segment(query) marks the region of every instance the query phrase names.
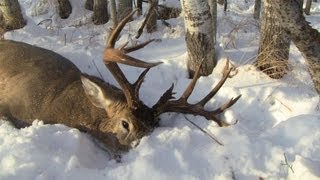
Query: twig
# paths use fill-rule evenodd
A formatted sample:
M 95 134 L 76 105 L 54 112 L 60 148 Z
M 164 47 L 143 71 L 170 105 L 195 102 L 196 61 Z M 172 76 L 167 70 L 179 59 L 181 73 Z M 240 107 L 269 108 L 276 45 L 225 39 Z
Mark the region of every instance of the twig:
M 294 166 L 289 164 L 285 153 L 283 153 L 285 161 L 285 163 L 281 163 L 281 165 L 285 165 L 289 167 L 294 174 L 294 172 L 293 167 Z
M 205 130 L 203 129 L 199 126 L 193 122 L 188 118 L 184 115 L 185 119 L 186 120 L 196 127 L 205 134 L 207 135 L 213 140 L 219 144 L 219 145 L 224 146 L 224 144 L 220 142 L 217 138 L 210 134 Z

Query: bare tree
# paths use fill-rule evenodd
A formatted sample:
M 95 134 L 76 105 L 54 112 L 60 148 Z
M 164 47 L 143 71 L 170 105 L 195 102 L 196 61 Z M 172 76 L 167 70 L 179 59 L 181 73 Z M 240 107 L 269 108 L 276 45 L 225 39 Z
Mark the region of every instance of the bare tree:
M 209 6 L 207 0 L 201 0 L 197 1 L 189 0 L 181 0 L 181 5 L 184 11 L 184 15 L 185 29 L 186 33 L 185 38 L 189 59 L 187 64 L 190 77 L 193 77 L 194 73 L 196 69 L 199 65 L 201 61 L 204 61 L 202 68 L 201 66 L 200 75 L 208 75 L 212 73 L 212 71 L 216 64 L 216 60 L 215 53 L 213 38 L 213 27 L 211 15 Z
M 150 13 L 151 13 L 149 18 L 147 20 L 146 28 L 148 33 L 151 33 L 156 31 L 157 29 L 157 21 L 158 17 L 157 13 L 158 5 L 158 0 L 149 0 L 149 4 L 150 4 L 149 6 L 151 10 Z
M 104 24 L 109 21 L 108 11 L 107 0 L 94 0 L 93 7 L 93 9 L 94 13 L 92 18 L 94 23 L 95 24 L 97 25 Z
M 254 19 L 259 19 L 260 17 L 261 4 L 261 0 L 255 0 L 254 11 L 253 15 Z
M 86 0 L 85 5 L 85 9 L 92 11 L 93 11 L 93 0 Z
M 272 5 L 272 8 L 274 8 L 274 11 L 281 22 L 281 24 L 289 33 L 292 40 L 297 47 L 306 59 L 309 67 L 313 82 L 318 93 L 320 93 L 320 34 L 317 30 L 312 28 L 309 23 L 305 19 L 301 6 L 301 2 L 296 0 L 288 0 L 284 1 L 280 0 L 269 0 Z
M 19 0 L 0 0 L 0 32 L 3 31 L 3 32 L 24 27 L 26 24 L 26 22 L 23 17 L 21 11 L 20 5 L 18 1 Z
M 111 0 L 109 1 L 110 3 L 110 15 L 113 22 L 114 27 L 118 24 L 118 20 L 117 13 L 116 4 L 115 0 Z
M 70 0 L 58 0 L 58 5 L 59 3 L 58 10 L 59 16 L 63 19 L 67 19 L 70 15 L 72 12 L 72 7 L 69 1 Z
M 141 16 L 142 15 L 142 11 L 143 9 L 142 8 L 143 0 L 137 0 L 137 1 L 138 15 Z
M 132 5 L 132 0 L 118 0 L 118 19 L 120 20 L 122 19 L 132 11 L 133 3 Z
M 306 3 L 306 5 L 304 11 L 306 15 L 310 15 L 310 11 L 312 3 L 312 1 L 311 0 L 307 0 Z
M 288 69 L 288 63 L 290 43 L 290 39 L 285 27 L 282 26 L 278 16 L 275 12 L 274 8 L 272 8 L 273 4 L 270 0 L 264 0 L 264 13 L 262 17 L 262 21 L 260 33 L 260 41 L 258 55 L 257 60 L 255 64 L 260 70 L 264 72 L 272 78 L 281 78 L 287 73 Z
M 107 0 L 86 0 L 85 4 L 85 8 L 88 10 L 94 11 L 93 12 L 92 20 L 94 24 L 98 25 L 107 23 L 109 21 L 108 8 L 108 4 Z M 112 11 L 112 8 L 111 9 Z

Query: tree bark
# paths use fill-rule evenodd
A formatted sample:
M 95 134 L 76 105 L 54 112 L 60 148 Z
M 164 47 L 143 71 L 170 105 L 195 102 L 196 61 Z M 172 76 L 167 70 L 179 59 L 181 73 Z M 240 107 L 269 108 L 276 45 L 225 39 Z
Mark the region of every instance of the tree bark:
M 210 9 L 210 13 L 212 18 L 213 32 L 213 39 L 214 43 L 213 41 L 214 45 L 216 43 L 217 29 L 217 0 L 209 0 L 208 2 Z
M 307 0 L 306 3 L 306 5 L 304 11 L 306 15 L 310 15 L 310 11 L 312 3 L 312 1 L 311 0 Z
M 118 0 L 118 19 L 120 20 L 127 16 L 132 10 L 132 5 L 133 7 L 132 0 Z
M 98 25 L 107 23 L 109 20 L 108 11 L 107 0 L 94 0 L 93 3 L 93 11 L 94 11 L 92 19 L 93 19 L 94 24 Z
M 59 16 L 63 19 L 67 19 L 70 15 L 72 12 L 72 7 L 69 1 L 70 0 L 58 0 L 59 8 L 58 6 Z
M 294 43 L 305 58 L 309 66 L 309 68 L 314 85 L 318 93 L 320 93 L 320 34 L 317 30 L 313 29 L 305 19 L 303 15 L 303 11 L 301 7 L 301 2 L 294 0 L 288 0 L 284 1 L 280 0 L 269 0 L 273 5 L 275 11 L 280 19 L 282 26 L 289 32 L 292 39 Z
M 21 28 L 25 26 L 26 25 L 26 21 L 24 19 L 22 15 L 20 6 L 18 0 L 0 0 L 0 31 L 2 31 L 4 32 L 12 30 Z
M 262 22 L 260 32 L 260 39 L 258 55 L 256 63 L 255 62 L 256 67 L 268 75 L 272 78 L 278 79 L 283 77 L 287 73 L 288 69 L 288 63 L 290 44 L 290 39 L 288 34 L 285 28 L 281 24 L 281 22 L 276 14 L 274 9 L 272 8 L 273 4 L 270 0 L 264 0 L 264 13 L 262 17 Z
M 254 14 L 253 15 L 254 19 L 258 19 L 257 20 L 260 18 L 261 4 L 261 0 L 255 0 L 254 10 Z
M 215 53 L 213 38 L 213 31 L 212 20 L 208 3 L 206 0 L 200 0 L 196 1 L 192 0 L 181 0 L 181 5 L 184 11 L 184 18 L 186 35 L 185 38 L 189 59 L 187 64 L 190 77 L 193 77 L 195 71 L 198 67 L 202 61 L 204 61 L 200 71 L 200 75 L 208 75 L 212 73 L 212 71 L 216 64 Z
M 110 0 L 110 15 L 113 22 L 113 27 L 114 27 L 118 24 L 118 20 L 117 13 L 116 4 L 115 0 Z
M 137 0 L 137 1 L 138 15 L 141 16 L 142 15 L 142 11 L 143 9 L 142 8 L 143 0 Z
M 93 11 L 93 0 L 86 0 L 85 5 L 85 9 L 92 11 Z
M 147 21 L 146 28 L 148 33 L 151 33 L 156 31 L 157 29 L 157 18 L 158 20 L 157 12 L 156 12 L 158 8 L 158 0 L 149 0 L 149 7 L 152 9 L 151 12 L 149 19 Z
M 228 11 L 227 10 L 228 2 L 227 0 L 224 0 L 224 12 Z

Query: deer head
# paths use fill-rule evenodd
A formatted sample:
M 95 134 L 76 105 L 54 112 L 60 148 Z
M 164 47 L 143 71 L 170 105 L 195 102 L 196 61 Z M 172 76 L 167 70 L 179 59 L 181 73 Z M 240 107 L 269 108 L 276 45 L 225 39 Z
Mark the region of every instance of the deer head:
M 133 11 L 116 26 L 109 36 L 104 53 L 103 60 L 106 66 L 112 74 L 120 86 L 124 95 L 124 101 L 120 103 L 108 100 L 107 96 L 97 88 L 91 92 L 95 92 L 92 102 L 97 105 L 105 108 L 108 113 L 109 108 L 114 106 L 121 107 L 122 112 L 113 116 L 116 118 L 123 118 L 123 121 L 119 124 L 125 133 L 118 134 L 119 141 L 125 144 L 129 143 L 133 140 L 141 137 L 152 131 L 158 124 L 160 114 L 168 112 L 176 112 L 204 116 L 206 119 L 215 121 L 220 126 L 228 126 L 228 124 L 218 118 L 218 115 L 231 106 L 241 97 L 239 96 L 230 100 L 217 109 L 208 111 L 204 109 L 205 104 L 216 94 L 225 82 L 231 71 L 228 61 L 225 68 L 224 76 L 211 92 L 197 103 L 193 104 L 188 103 L 187 101 L 193 90 L 197 81 L 200 77 L 199 72 L 202 63 L 201 63 L 192 80 L 180 98 L 176 99 L 173 96 L 174 84 L 163 94 L 155 105 L 151 107 L 146 106 L 139 98 L 139 90 L 144 79 L 149 69 L 162 63 L 161 62 L 153 63 L 148 63 L 125 54 L 125 53 L 137 50 L 142 48 L 152 41 L 150 41 L 133 47 L 126 47 L 126 45 L 119 48 L 115 48 L 116 40 L 124 26 L 131 18 L 135 11 Z M 146 68 L 134 83 L 129 82 L 117 64 L 118 63 L 129 65 L 142 68 Z M 133 129 L 136 129 L 137 133 L 131 134 Z M 118 114 L 125 114 L 125 117 Z M 133 124 L 132 122 L 136 122 L 138 124 Z M 141 128 L 138 131 L 137 128 Z

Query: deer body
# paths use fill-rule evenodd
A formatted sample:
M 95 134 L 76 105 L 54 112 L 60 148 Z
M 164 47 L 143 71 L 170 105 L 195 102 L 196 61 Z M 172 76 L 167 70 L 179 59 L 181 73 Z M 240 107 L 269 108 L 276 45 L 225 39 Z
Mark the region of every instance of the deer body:
M 128 48 L 126 44 L 119 48 L 115 48 L 116 40 L 125 25 L 132 17 L 136 11 L 132 11 L 128 16 L 121 20 L 115 28 L 110 32 L 103 56 L 103 60 L 106 66 L 120 86 L 121 90 L 95 77 L 82 74 L 72 62 L 58 54 L 48 50 L 20 42 L 4 40 L 0 41 L 0 116 L 6 116 L 18 127 L 29 126 L 34 119 L 39 119 L 47 123 L 61 123 L 89 133 L 103 142 L 111 151 L 126 150 L 131 147 L 131 143 L 149 133 L 156 127 L 159 121 L 159 117 L 162 113 L 171 112 L 185 113 L 204 116 L 206 119 L 215 121 L 220 127 L 229 125 L 219 119 L 218 115 L 235 103 L 240 97 L 233 98 L 215 110 L 205 110 L 204 106 L 219 90 L 226 80 L 232 69 L 227 61 L 223 77 L 211 91 L 197 103 L 193 104 L 187 103 L 198 79 L 201 66 L 200 64 L 193 78 L 180 98 L 174 99 L 173 85 L 164 93 L 153 107 L 146 106 L 139 98 L 139 90 L 149 69 L 162 63 L 148 63 L 130 56 L 125 53 L 139 50 L 153 40 Z M 134 83 L 129 82 L 117 64 L 119 63 L 142 68 L 146 68 Z
M 123 92 L 95 77 L 86 76 L 105 90 L 103 91 L 107 93 L 116 101 L 109 107 L 108 114 L 105 109 L 94 106 L 85 93 L 81 79 L 81 73 L 73 63 L 58 54 L 51 51 L 24 43 L 4 40 L 0 42 L 0 115 L 9 117 L 17 127 L 23 127 L 31 124 L 33 120 L 38 119 L 50 124 L 59 123 L 85 131 L 102 140 L 110 147 L 120 151 L 127 148 L 122 144 L 127 145 L 133 140 L 137 138 L 136 135 L 127 142 L 118 143 L 114 137 L 118 136 L 116 127 L 117 121 L 111 117 L 123 114 L 123 118 L 128 118 L 129 114 L 126 110 L 126 104 Z M 137 124 L 132 126 L 139 126 L 136 122 L 130 124 Z

